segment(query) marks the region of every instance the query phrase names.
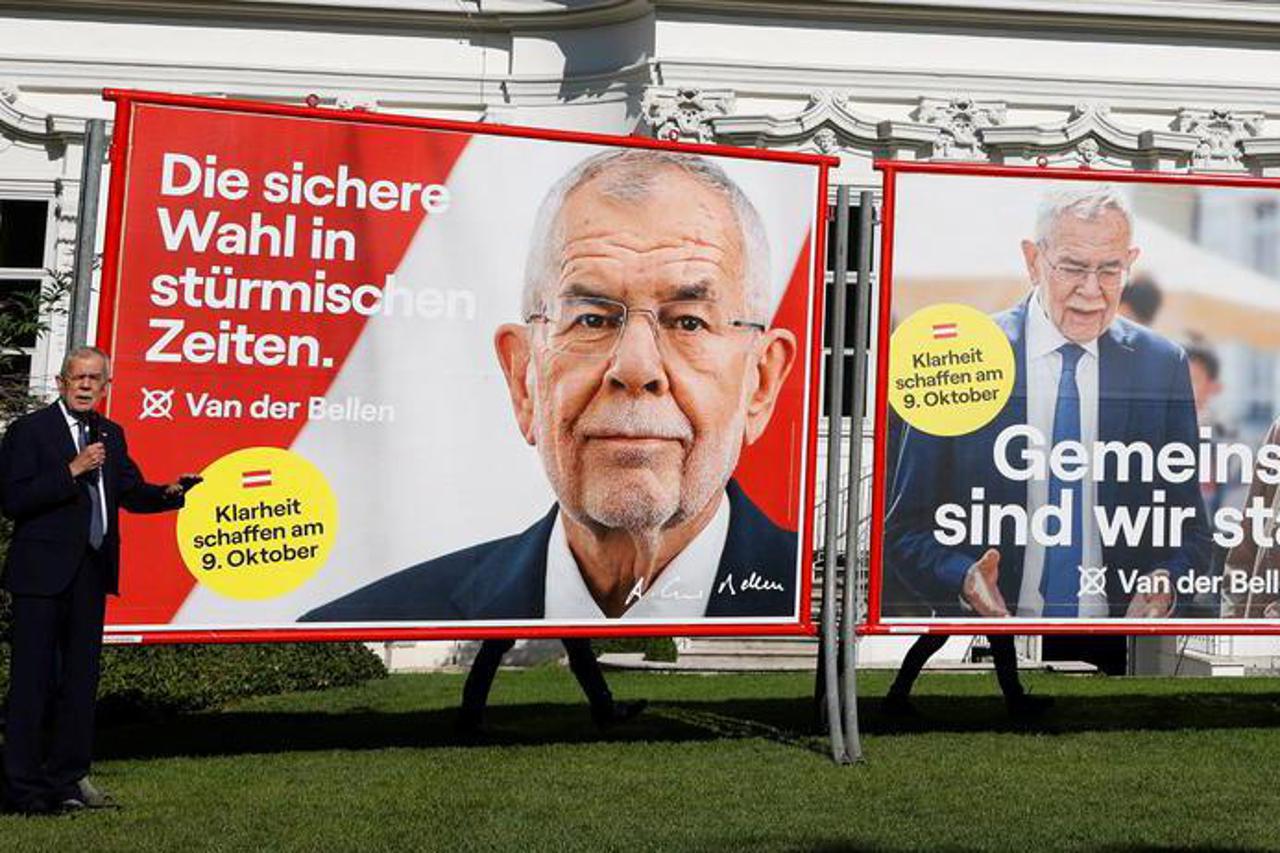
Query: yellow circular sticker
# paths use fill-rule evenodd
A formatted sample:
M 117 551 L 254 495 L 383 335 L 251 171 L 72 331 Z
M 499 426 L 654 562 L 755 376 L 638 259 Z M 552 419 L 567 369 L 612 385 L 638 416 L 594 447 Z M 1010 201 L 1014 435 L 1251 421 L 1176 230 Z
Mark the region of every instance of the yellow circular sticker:
M 199 583 L 235 600 L 264 600 L 290 592 L 311 578 L 325 562 L 334 542 L 338 516 L 336 499 L 322 472 L 299 454 L 272 446 L 241 449 L 219 458 L 200 473 L 205 481 L 189 493 L 176 525 L 179 549 L 186 566 Z
M 1013 386 L 1016 367 L 1013 350 L 1004 332 L 989 316 L 969 306 L 958 304 L 935 304 L 911 314 L 892 334 L 889 364 L 889 401 L 906 423 L 923 432 L 941 436 L 958 436 L 976 431 L 991 421 L 1007 403 Z

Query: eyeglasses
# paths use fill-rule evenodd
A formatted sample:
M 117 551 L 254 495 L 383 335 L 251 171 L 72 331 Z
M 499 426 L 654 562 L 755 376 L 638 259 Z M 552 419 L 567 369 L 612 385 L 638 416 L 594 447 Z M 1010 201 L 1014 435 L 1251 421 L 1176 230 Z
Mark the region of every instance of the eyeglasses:
M 544 312 L 529 314 L 525 322 L 544 324 L 552 351 L 587 358 L 607 358 L 612 356 L 631 316 L 641 315 L 648 319 L 661 352 L 692 360 L 704 360 L 720 351 L 734 333 L 744 330 L 765 331 L 765 324 L 729 317 L 721 304 L 711 300 L 677 300 L 660 303 L 652 309 L 638 309 L 610 299 L 594 297 L 561 297 L 554 300 Z
M 1120 264 L 1108 264 L 1096 267 L 1087 267 L 1069 263 L 1057 264 L 1045 257 L 1045 261 L 1059 280 L 1074 287 L 1078 287 L 1087 283 L 1090 276 L 1096 276 L 1100 288 L 1110 291 L 1122 288 L 1126 282 L 1128 269 Z
M 106 385 L 110 380 L 102 374 L 96 373 L 79 373 L 68 376 L 64 375 L 59 378 L 70 384 L 87 380 L 96 385 Z

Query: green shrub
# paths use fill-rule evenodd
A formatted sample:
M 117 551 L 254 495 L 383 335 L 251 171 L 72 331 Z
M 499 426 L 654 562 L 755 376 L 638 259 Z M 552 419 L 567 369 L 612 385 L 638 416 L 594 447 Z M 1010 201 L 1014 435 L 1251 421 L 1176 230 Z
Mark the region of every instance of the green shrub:
M 379 657 L 360 643 L 292 643 L 286 644 L 116 646 L 104 649 L 98 705 L 100 717 L 109 718 L 164 715 L 218 707 L 238 698 L 352 685 L 388 675 Z M 0 695 L 7 691 L 8 643 L 0 648 Z
M 175 713 L 219 706 L 237 698 L 349 685 L 387 676 L 380 658 L 360 643 L 295 643 L 287 644 L 115 646 L 104 649 L 98 707 L 102 716 Z M 10 623 L 9 595 L 0 593 L 0 698 L 7 692 L 9 627 Z M 12 525 L 0 520 L 0 566 L 7 547 Z
M 351 685 L 386 676 L 386 670 L 378 656 L 360 643 L 295 643 L 291 644 L 186 645 L 108 648 L 104 651 L 99 703 L 104 714 L 123 712 L 164 713 L 190 711 L 219 706 L 238 698 Z

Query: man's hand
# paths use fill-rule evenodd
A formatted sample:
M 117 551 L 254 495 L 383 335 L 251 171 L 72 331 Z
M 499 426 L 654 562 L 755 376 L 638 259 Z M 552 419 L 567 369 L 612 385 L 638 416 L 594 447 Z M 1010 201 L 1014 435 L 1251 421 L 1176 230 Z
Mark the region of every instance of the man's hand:
M 978 615 L 986 617 L 1007 617 L 1011 615 L 998 588 L 998 572 L 999 552 L 991 547 L 967 570 L 961 593 L 963 599 Z
M 1157 619 L 1166 617 L 1171 613 L 1174 603 L 1174 595 L 1172 591 L 1172 581 L 1167 570 L 1158 569 L 1151 572 L 1146 576 L 1152 579 L 1151 588 L 1169 591 L 1134 594 L 1126 611 L 1125 619 Z
M 105 447 L 100 441 L 87 446 L 72 459 L 68 466 L 72 477 L 77 478 L 83 474 L 101 468 L 105 461 Z
M 201 476 L 191 473 L 184 473 L 175 481 L 165 485 L 165 494 L 169 497 L 175 497 L 188 491 L 196 485 L 203 481 Z

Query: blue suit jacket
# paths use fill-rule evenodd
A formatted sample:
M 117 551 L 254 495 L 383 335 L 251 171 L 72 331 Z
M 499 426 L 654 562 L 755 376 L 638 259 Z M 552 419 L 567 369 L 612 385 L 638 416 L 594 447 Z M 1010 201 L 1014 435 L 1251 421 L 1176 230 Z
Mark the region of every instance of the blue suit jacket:
M 984 505 L 1026 505 L 1027 482 L 1001 477 L 992 458 L 995 439 L 1006 428 L 1027 423 L 1025 328 L 1029 301 L 1024 302 L 994 317 L 1011 341 L 1016 361 L 1016 376 L 1011 398 L 996 418 L 980 430 L 958 437 L 933 436 L 908 427 L 902 437 L 889 499 L 885 538 L 886 572 L 893 572 L 941 615 L 960 615 L 959 594 L 967 569 L 989 546 L 944 546 L 934 538 L 936 507 L 953 502 L 967 508 L 972 504 L 971 488 L 985 487 Z M 1156 453 L 1167 442 L 1198 445 L 1198 430 L 1185 352 L 1177 345 L 1143 327 L 1118 317 L 1099 339 L 1098 441 L 1148 442 Z M 1205 570 L 1209 566 L 1210 535 L 1197 478 L 1182 483 L 1156 482 L 1119 481 L 1111 459 L 1105 478 L 1098 483 L 1096 505 L 1110 513 L 1119 507 L 1135 508 L 1154 506 L 1153 490 L 1165 489 L 1165 505 L 1195 509 L 1194 519 L 1186 524 L 1181 548 L 1151 546 L 1150 525 L 1137 545 L 1129 547 L 1120 536 L 1116 545 L 1103 548 L 1103 562 L 1108 568 L 1106 590 L 1111 616 L 1123 616 L 1131 596 L 1124 593 L 1116 571 L 1166 569 L 1176 578 L 1193 568 Z M 999 543 L 999 589 L 1012 612 L 1019 597 L 1025 547 Z M 1005 456 L 1016 461 L 1026 446 L 1025 439 L 1011 442 Z M 1012 542 L 1011 525 L 1006 524 L 1000 542 Z M 1052 443 L 1052 435 L 1045 435 L 1046 447 Z
M 304 614 L 299 621 L 332 622 L 465 620 L 516 620 L 544 618 L 546 559 L 547 544 L 559 509 L 557 505 L 537 523 L 518 535 L 491 541 L 410 567 Z M 733 480 L 727 487 L 732 517 L 706 613 L 709 617 L 777 617 L 793 615 L 797 577 L 797 535 L 774 525 L 745 495 Z M 753 572 L 769 586 L 779 584 L 783 591 L 741 587 Z

